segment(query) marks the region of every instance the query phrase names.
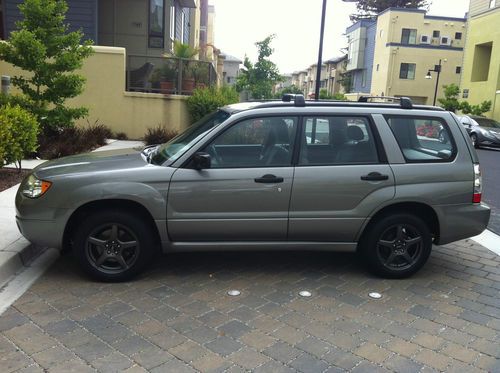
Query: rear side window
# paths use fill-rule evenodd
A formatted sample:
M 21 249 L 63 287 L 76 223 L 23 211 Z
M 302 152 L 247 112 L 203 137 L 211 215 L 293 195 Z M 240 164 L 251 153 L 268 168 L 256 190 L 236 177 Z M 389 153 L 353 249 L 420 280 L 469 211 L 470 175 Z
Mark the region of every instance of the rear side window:
M 304 117 L 304 130 L 302 134 L 299 161 L 299 166 L 308 165 L 333 165 L 356 164 L 373 164 L 379 162 L 378 154 L 376 144 L 367 119 L 363 117 Z
M 402 116 L 386 116 L 386 119 L 396 139 L 407 162 L 450 162 L 455 158 L 456 152 L 456 147 L 447 125 L 445 121 L 439 118 Z

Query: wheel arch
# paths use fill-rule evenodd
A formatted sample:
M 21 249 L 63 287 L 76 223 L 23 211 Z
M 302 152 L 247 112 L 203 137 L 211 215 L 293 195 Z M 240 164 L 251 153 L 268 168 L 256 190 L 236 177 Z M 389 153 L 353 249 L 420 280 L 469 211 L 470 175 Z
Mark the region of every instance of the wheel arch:
M 97 211 L 107 209 L 111 209 L 131 212 L 140 216 L 150 223 L 154 233 L 156 242 L 161 244 L 160 233 L 153 217 L 146 207 L 140 203 L 132 200 L 122 199 L 104 199 L 102 200 L 97 200 L 85 203 L 77 208 L 71 215 L 65 227 L 63 237 L 63 250 L 67 250 L 71 248 L 72 244 L 71 240 L 79 221 L 80 221 L 87 216 Z
M 439 241 L 440 233 L 440 228 L 439 219 L 437 213 L 430 205 L 420 202 L 398 202 L 381 208 L 367 221 L 359 236 L 358 242 L 362 241 L 362 240 L 369 230 L 372 225 L 383 217 L 397 213 L 411 213 L 422 219 L 422 220 L 428 227 L 435 240 L 433 241 Z

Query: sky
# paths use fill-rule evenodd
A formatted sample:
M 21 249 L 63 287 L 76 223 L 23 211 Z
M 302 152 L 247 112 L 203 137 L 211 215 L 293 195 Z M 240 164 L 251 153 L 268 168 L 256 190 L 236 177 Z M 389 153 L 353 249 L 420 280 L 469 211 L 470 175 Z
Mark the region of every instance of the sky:
M 215 46 L 226 53 L 242 59 L 247 55 L 253 62 L 257 56 L 257 51 L 254 44 L 272 34 L 277 35 L 272 44 L 275 51 L 271 58 L 278 66 L 282 74 L 304 69 L 317 62 L 318 54 L 322 0 L 209 0 L 211 4 L 215 6 Z M 348 16 L 355 11 L 355 4 L 342 2 L 342 0 L 328 0 L 325 28 L 323 60 L 343 55 L 340 49 L 346 47 L 345 30 L 351 23 Z M 468 10 L 470 0 L 433 0 L 428 14 L 435 15 L 457 17 L 463 17 Z

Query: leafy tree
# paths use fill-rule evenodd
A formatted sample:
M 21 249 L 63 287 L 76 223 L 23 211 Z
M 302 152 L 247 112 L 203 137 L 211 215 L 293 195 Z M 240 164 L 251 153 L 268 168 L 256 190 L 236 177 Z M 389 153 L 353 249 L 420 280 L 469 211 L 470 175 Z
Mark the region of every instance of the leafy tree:
M 37 135 L 39 131 L 39 127 L 35 116 L 23 109 L 18 105 L 14 106 L 8 104 L 0 107 L 0 168 L 7 164 L 14 163 L 20 172 L 21 168 L 21 160 L 28 154 L 37 150 Z
M 65 100 L 78 96 L 83 91 L 85 78 L 73 72 L 82 67 L 84 59 L 92 54 L 91 41 L 87 41 L 82 44 L 83 33 L 79 31 L 75 32 L 68 32 L 68 26 L 65 22 L 65 15 L 68 9 L 65 0 L 26 0 L 18 6 L 24 18 L 16 24 L 18 30 L 11 33 L 8 43 L 0 43 L 0 58 L 30 73 L 25 76 L 15 76 L 12 80 L 13 85 L 19 88 L 28 99 L 23 106 L 35 114 L 44 129 L 54 129 L 71 126 L 75 120 L 83 117 L 89 112 L 84 107 L 70 108 L 65 106 Z
M 459 101 L 460 89 L 456 84 L 452 84 L 448 85 L 443 85 L 445 98 L 439 98 L 438 101 L 444 109 L 453 112 L 460 110 L 464 114 L 481 115 L 491 110 L 492 105 L 492 101 L 485 101 L 480 104 L 476 105 L 472 105 L 466 101 Z
M 273 97 L 272 92 L 272 88 L 279 82 L 283 80 L 275 63 L 270 60 L 269 58 L 274 51 L 270 45 L 275 35 L 271 35 L 261 41 L 255 43 L 258 49 L 258 62 L 252 63 L 248 57 L 245 57 L 244 64 L 246 70 L 241 73 L 237 79 L 236 88 L 239 92 L 247 89 L 255 99 L 269 99 Z
M 448 111 L 455 112 L 461 108 L 461 104 L 458 99 L 460 92 L 460 88 L 455 84 L 451 84 L 443 86 L 444 90 L 444 94 L 445 98 L 439 98 L 437 100 L 444 109 Z
M 371 18 L 372 17 L 391 7 L 398 8 L 411 8 L 416 9 L 423 8 L 427 8 L 431 3 L 427 0 L 357 0 L 356 3 L 357 13 L 350 16 L 351 20 L 355 22 L 361 19 Z

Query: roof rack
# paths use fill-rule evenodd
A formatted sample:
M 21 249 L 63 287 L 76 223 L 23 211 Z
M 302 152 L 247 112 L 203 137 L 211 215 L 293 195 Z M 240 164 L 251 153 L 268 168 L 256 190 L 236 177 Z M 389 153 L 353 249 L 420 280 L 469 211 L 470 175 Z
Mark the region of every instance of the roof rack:
M 289 102 L 294 101 L 294 106 L 299 107 L 304 107 L 306 106 L 304 96 L 301 94 L 284 94 L 282 97 L 282 101 L 285 102 Z
M 399 101 L 400 103 L 401 108 L 406 109 L 413 109 L 413 103 L 411 99 L 407 97 L 401 97 L 379 96 L 362 96 L 358 98 L 358 102 L 368 103 L 371 99 Z

